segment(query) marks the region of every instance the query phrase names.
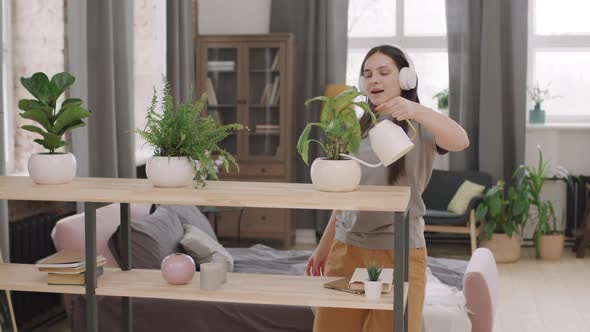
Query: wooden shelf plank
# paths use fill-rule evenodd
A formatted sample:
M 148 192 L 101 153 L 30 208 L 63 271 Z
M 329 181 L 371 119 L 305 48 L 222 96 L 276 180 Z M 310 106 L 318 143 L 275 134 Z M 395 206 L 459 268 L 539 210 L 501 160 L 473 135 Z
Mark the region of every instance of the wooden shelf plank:
M 47 285 L 47 273 L 38 271 L 38 270 L 33 264 L 12 264 L 6 263 L 4 264 L 0 264 L 0 289 L 19 291 L 41 292 L 48 293 L 81 294 L 85 294 L 85 287 L 76 285 Z
M 346 308 L 393 310 L 393 292 L 383 295 L 381 299 L 375 301 L 366 299 L 363 295 L 357 295 L 324 288 L 322 284 L 338 278 L 254 274 L 228 273 L 227 282 L 221 289 L 214 291 L 208 291 L 200 290 L 199 272 L 196 273 L 190 284 L 177 286 L 168 285 L 163 278 L 159 270 L 146 270 L 136 269 L 129 271 L 122 271 L 118 269 L 106 269 L 104 275 L 100 277 L 96 294 L 108 296 L 121 296 L 206 301 L 221 302 L 308 306 L 316 306 Z
M 393 186 L 360 186 L 354 192 L 340 193 L 321 192 L 314 189 L 311 184 L 267 182 L 222 181 L 207 182 L 207 187 L 196 189 L 191 187 L 175 188 L 155 188 L 147 179 L 89 178 L 76 178 L 71 183 L 59 185 L 37 185 L 28 177 L 0 176 L 0 199 L 65 201 L 80 202 L 101 202 L 150 203 L 192 205 L 235 206 L 271 208 L 332 209 L 348 209 L 370 211 L 404 212 L 409 202 L 410 188 Z

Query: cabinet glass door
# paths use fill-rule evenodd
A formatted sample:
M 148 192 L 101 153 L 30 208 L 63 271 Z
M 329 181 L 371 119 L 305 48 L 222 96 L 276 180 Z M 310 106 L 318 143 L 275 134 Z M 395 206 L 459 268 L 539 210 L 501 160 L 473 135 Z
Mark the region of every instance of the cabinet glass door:
M 281 121 L 280 117 L 281 63 L 279 48 L 249 48 L 249 91 L 248 126 L 250 129 L 248 143 L 248 152 L 250 156 L 279 158 L 281 155 Z
M 209 48 L 207 51 L 207 78 L 205 84 L 206 91 L 208 96 L 208 113 L 215 118 L 222 124 L 238 123 L 237 110 L 237 105 L 238 73 L 237 68 L 238 48 Z M 226 139 L 219 145 L 235 156 L 238 150 L 237 136 L 234 134 Z

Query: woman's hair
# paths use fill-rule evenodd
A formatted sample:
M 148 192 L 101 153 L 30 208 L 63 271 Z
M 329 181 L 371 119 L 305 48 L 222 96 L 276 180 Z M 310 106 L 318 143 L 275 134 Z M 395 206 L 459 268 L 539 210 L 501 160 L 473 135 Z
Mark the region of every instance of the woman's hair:
M 408 61 L 402 51 L 396 47 L 388 45 L 381 45 L 373 48 L 368 52 L 362 62 L 360 70 L 360 76 L 363 75 L 365 64 L 368 58 L 372 55 L 377 53 L 381 53 L 391 58 L 398 68 L 409 67 Z M 405 174 L 405 156 L 404 156 L 389 166 L 388 184 L 393 185 L 401 175 Z M 364 138 L 367 134 L 368 130 L 372 128 L 372 123 L 369 114 L 365 113 L 360 119 L 361 131 Z M 417 94 L 418 82 L 415 88 L 410 90 L 401 90 L 401 96 L 404 98 L 414 102 L 419 103 L 418 92 Z M 398 125 L 407 133 L 407 121 L 397 121 L 396 119 L 392 119 L 393 122 Z M 368 100 L 372 110 L 375 111 L 375 106 Z

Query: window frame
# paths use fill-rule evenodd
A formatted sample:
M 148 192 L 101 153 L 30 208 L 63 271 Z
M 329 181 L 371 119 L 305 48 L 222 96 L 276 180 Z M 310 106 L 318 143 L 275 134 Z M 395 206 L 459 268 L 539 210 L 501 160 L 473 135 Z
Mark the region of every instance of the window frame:
M 537 0 L 529 0 L 528 38 L 527 73 L 527 87 L 533 86 L 536 81 L 535 77 L 537 52 L 549 52 L 553 51 L 558 52 L 586 52 L 590 51 L 590 31 L 586 34 L 542 35 L 536 33 L 536 24 L 537 20 L 536 13 L 536 6 Z M 552 114 L 546 113 L 546 119 L 545 124 L 557 124 L 564 123 L 568 124 L 575 123 L 581 123 L 590 124 L 590 114 L 586 115 L 578 115 Z M 532 108 L 532 102 L 527 92 L 527 110 Z M 528 122 L 528 111 L 527 113 L 527 124 Z
M 15 116 L 15 112 L 9 111 L 14 109 L 13 71 L 12 52 L 12 22 L 12 18 L 10 14 L 12 11 L 12 6 L 10 1 L 3 1 L 1 5 L 3 6 L 2 11 L 2 35 L 0 38 L 2 45 L 2 53 L 3 51 L 2 62 L 3 70 L 1 79 L 3 80 L 2 85 L 3 90 L 1 103 L 4 111 L 2 114 L 4 118 L 4 135 L 1 144 L 4 144 L 5 159 L 5 174 L 10 175 L 14 173 L 15 153 L 15 149 L 14 145 L 15 139 L 15 130 L 14 126 Z

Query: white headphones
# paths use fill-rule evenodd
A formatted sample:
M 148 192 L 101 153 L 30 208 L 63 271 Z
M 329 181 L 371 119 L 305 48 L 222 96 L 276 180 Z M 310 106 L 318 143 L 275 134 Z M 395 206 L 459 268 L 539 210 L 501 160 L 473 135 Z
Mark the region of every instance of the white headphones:
M 389 45 L 395 48 L 401 52 L 404 56 L 409 65 L 408 67 L 404 67 L 400 69 L 399 76 L 399 82 L 401 90 L 411 90 L 417 87 L 417 74 L 414 68 L 414 65 L 412 60 L 406 52 L 400 47 L 396 45 Z M 358 82 L 359 89 L 364 93 L 361 88 L 361 75 Z

